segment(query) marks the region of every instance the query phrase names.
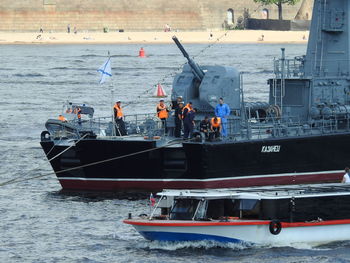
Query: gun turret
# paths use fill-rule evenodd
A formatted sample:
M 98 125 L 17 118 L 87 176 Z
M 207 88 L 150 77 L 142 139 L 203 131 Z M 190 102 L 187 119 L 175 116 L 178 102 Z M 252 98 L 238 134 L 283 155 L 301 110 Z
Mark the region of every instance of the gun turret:
M 176 36 L 173 36 L 172 38 L 175 43 L 178 47 L 184 56 L 188 61 L 188 65 L 189 64 L 191 68 L 193 73 L 198 80 L 201 81 L 203 80 L 205 74 L 201 68 L 191 59 L 186 51 L 182 45 L 179 41 Z

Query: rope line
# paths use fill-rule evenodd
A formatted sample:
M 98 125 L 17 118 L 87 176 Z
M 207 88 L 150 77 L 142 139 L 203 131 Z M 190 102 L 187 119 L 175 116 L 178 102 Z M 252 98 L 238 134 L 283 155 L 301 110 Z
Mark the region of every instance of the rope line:
M 180 142 L 178 141 L 173 141 L 162 146 L 155 148 L 140 151 L 128 154 L 121 156 L 114 157 L 107 159 L 90 163 L 83 165 L 62 170 L 56 172 L 52 172 L 27 178 L 20 180 L 15 180 L 19 178 L 19 177 L 10 180 L 2 183 L 0 183 L 0 187 L 7 185 L 28 181 L 44 177 L 55 174 L 60 174 L 66 172 L 73 171 L 79 169 L 96 165 L 108 162 L 125 158 L 157 150 L 173 145 L 177 144 Z M 192 140 L 194 139 L 188 139 L 186 140 L 181 141 L 183 142 L 187 142 Z M 73 147 L 75 145 L 73 145 L 69 147 Z M 64 153 L 62 151 L 60 154 Z M 64 150 L 68 150 L 68 147 L 67 149 Z M 57 156 L 54 157 L 57 158 Z
M 166 144 L 160 147 L 137 152 L 133 153 L 104 160 L 87 164 L 80 166 L 67 169 L 56 172 L 52 172 L 45 174 L 19 180 L 18 179 L 22 177 L 18 177 L 2 183 L 0 183 L 0 187 L 3 186 L 16 183 L 27 181 L 34 179 L 45 177 L 49 175 L 62 173 L 87 167 L 99 164 L 116 160 L 136 155 L 156 150 L 179 143 L 177 141 L 172 143 Z M 214 41 L 216 42 L 211 43 L 198 52 L 196 55 L 192 56 L 192 59 L 194 59 L 216 44 L 224 37 L 229 33 L 227 29 L 224 34 L 223 34 Z M 178 67 L 174 72 L 165 75 L 158 83 L 163 83 L 167 78 L 174 77 L 183 67 L 188 62 L 185 62 Z M 58 154 L 48 160 L 50 162 L 58 157 L 75 145 L 87 136 L 86 134 L 76 142 Z M 137 96 L 138 100 L 143 94 L 147 94 L 155 88 L 153 87 L 148 89 L 141 95 Z M 131 102 L 124 105 L 124 108 L 135 103 Z M 56 145 L 54 145 L 49 151 L 46 156 L 48 156 Z M 185 140 L 185 142 L 187 141 L 189 140 Z
M 70 146 L 59 153 L 53 157 L 47 160 L 50 162 L 55 159 L 74 146 L 87 136 L 89 134 L 85 134 L 84 136 L 80 138 L 80 139 Z M 35 178 L 37 178 L 42 177 L 40 176 L 38 177 L 33 177 L 25 179 L 19 180 L 17 180 L 21 178 L 22 177 L 17 177 L 8 181 L 4 182 L 5 183 L 0 183 L 0 187 L 8 184 L 12 184 L 15 183 L 29 180 Z M 54 145 L 46 155 L 47 157 L 49 154 L 53 149 L 56 145 Z M 32 169 L 32 171 L 39 169 L 39 167 Z M 59 141 L 60 143 L 61 139 L 61 137 Z

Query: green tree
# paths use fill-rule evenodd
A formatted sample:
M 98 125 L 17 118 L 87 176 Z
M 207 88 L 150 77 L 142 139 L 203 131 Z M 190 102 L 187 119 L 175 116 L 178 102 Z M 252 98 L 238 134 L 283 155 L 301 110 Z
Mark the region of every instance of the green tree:
M 279 20 L 281 20 L 283 19 L 282 14 L 282 6 L 283 4 L 294 5 L 301 0 L 254 0 L 254 2 L 258 2 L 263 4 L 264 5 L 268 5 L 273 4 L 277 5 L 278 8 Z

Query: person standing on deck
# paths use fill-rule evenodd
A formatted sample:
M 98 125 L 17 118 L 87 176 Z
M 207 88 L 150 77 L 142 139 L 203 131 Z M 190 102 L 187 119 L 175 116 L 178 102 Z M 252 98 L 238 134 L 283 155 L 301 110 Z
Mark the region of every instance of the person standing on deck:
M 124 121 L 123 120 L 123 113 L 121 105 L 121 101 L 117 101 L 115 105 L 114 106 L 114 115 L 117 131 L 117 136 L 123 136 L 127 134 Z
M 349 167 L 346 167 L 345 169 L 345 173 L 342 180 L 342 183 L 346 183 L 346 184 L 350 183 L 350 178 L 349 174 L 350 170 Z
M 165 104 L 163 99 L 162 98 L 159 102 L 159 103 L 156 108 L 157 113 L 157 117 L 162 121 L 162 126 L 165 130 L 165 133 L 167 133 L 167 126 L 166 122 L 168 117 L 168 113 L 169 111 L 166 105 Z
M 182 116 L 183 121 L 186 117 L 187 113 L 193 110 L 192 103 L 193 102 L 188 102 L 184 108 L 183 106 L 182 115 Z
M 195 107 L 194 109 L 190 109 L 187 113 L 183 121 L 184 125 L 184 138 L 185 140 L 189 138 L 192 139 L 193 135 L 193 130 L 195 126 L 195 122 L 194 120 L 196 111 Z
M 224 102 L 223 98 L 220 98 L 219 100 L 219 104 L 216 106 L 215 111 L 215 115 L 221 119 L 222 129 L 221 133 L 223 137 L 226 137 L 227 135 L 227 119 L 230 114 L 230 110 L 229 106 L 225 103 Z
M 77 114 L 76 112 L 77 115 L 78 123 L 80 126 L 82 122 L 81 119 L 82 115 L 81 117 L 82 111 L 80 107 L 77 107 L 76 110 Z
M 182 113 L 184 105 L 182 101 L 179 101 L 177 104 L 176 108 L 175 106 L 175 134 L 174 134 L 176 138 L 180 138 L 181 137 L 182 123 Z

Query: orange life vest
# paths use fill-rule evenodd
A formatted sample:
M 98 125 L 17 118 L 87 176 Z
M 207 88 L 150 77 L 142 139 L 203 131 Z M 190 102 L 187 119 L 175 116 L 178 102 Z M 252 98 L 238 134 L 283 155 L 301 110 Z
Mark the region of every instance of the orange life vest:
M 114 117 L 120 118 L 124 117 L 123 116 L 122 108 L 120 107 L 116 104 L 114 105 L 114 109 L 116 109 L 116 116 Z
M 72 109 L 70 108 L 69 107 L 66 111 L 66 113 L 72 113 Z
M 79 108 L 77 108 L 77 115 L 78 119 L 81 119 L 81 109 Z
M 62 121 L 63 122 L 67 121 L 65 120 L 67 119 L 63 116 L 61 114 L 58 118 L 58 120 Z
M 187 113 L 188 113 L 193 110 L 191 109 L 190 104 L 187 104 L 184 108 L 183 106 L 182 113 L 182 119 L 186 118 L 185 117 L 184 113 L 185 109 L 188 109 Z
M 221 118 L 217 117 L 217 121 L 215 124 L 214 119 L 213 117 L 211 120 L 211 124 L 213 128 L 217 128 L 220 127 L 221 123 Z
M 158 118 L 163 119 L 164 119 L 168 118 L 168 114 L 167 109 L 165 104 L 163 104 L 163 106 L 159 104 L 157 106 L 157 114 Z

